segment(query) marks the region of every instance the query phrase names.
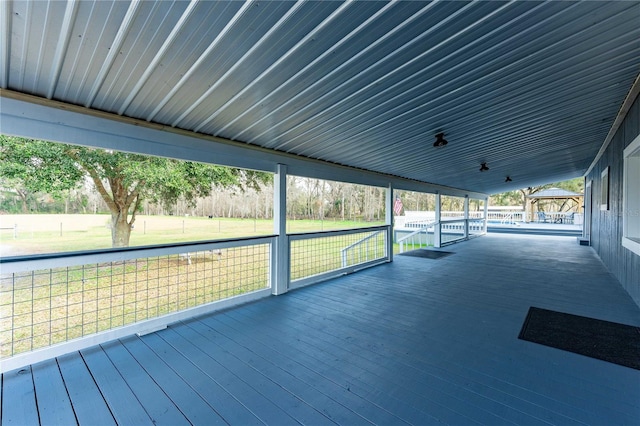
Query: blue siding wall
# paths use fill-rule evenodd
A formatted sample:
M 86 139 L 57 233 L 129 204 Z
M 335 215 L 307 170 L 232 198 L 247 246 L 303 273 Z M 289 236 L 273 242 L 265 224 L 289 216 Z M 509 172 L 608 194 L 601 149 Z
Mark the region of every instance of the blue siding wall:
M 592 186 L 593 202 L 591 207 L 592 219 L 591 244 L 610 272 L 614 274 L 634 300 L 636 304 L 640 306 L 640 257 L 621 245 L 622 231 L 622 213 L 623 203 L 622 199 L 623 177 L 623 151 L 640 132 L 640 97 L 637 97 L 621 126 L 618 130 L 604 154 L 587 177 L 587 181 L 593 180 Z M 601 198 L 601 173 L 609 165 L 609 194 L 610 204 L 608 212 L 600 210 Z M 636 189 L 640 191 L 640 183 L 636 183 Z

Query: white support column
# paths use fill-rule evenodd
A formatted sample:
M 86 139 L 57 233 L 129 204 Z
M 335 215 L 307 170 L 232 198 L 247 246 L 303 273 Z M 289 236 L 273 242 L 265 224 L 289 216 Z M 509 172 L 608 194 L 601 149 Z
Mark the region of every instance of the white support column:
M 288 291 L 289 283 L 289 267 L 290 259 L 289 244 L 286 229 L 286 184 L 287 172 L 286 165 L 282 164 L 278 164 L 276 173 L 274 177 L 274 198 L 273 202 L 274 212 L 274 233 L 276 236 L 276 243 L 272 250 L 271 265 L 272 294 L 277 295 L 283 294 Z
M 465 239 L 469 239 L 469 198 L 467 194 L 464 199 L 464 220 L 465 218 L 464 227 L 464 235 Z
M 487 233 L 488 215 L 488 205 L 489 199 L 488 197 L 484 199 L 484 216 L 483 233 L 485 234 Z
M 395 198 L 393 187 L 390 183 L 386 189 L 385 223 L 388 227 L 388 231 L 386 241 L 386 254 L 389 260 L 389 262 L 393 261 L 393 243 L 394 239 L 393 235 L 394 229 L 394 213 L 393 209 Z
M 438 191 L 435 196 L 435 216 L 436 224 L 434 227 L 434 247 L 439 248 L 441 247 L 441 196 Z

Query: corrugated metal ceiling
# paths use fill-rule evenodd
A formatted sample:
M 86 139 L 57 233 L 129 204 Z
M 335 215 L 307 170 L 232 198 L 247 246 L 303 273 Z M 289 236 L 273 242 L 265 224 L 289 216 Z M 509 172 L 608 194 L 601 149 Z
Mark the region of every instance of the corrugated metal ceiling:
M 3 1 L 0 85 L 11 90 L 354 167 L 479 192 L 491 193 L 580 176 L 597 154 L 640 68 L 640 2 L 339 2 L 87 1 Z M 432 147 L 437 132 L 444 132 L 449 144 L 442 149 Z M 480 163 L 487 162 L 490 171 L 479 173 Z

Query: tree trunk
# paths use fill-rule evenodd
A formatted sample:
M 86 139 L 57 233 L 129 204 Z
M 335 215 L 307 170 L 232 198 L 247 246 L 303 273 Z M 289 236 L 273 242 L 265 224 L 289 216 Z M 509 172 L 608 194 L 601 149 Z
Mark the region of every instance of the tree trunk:
M 23 191 L 18 190 L 17 192 L 20 198 L 22 206 L 22 212 L 25 214 L 29 213 L 28 203 L 27 198 L 27 194 L 22 192 Z
M 128 247 L 130 238 L 131 230 L 131 226 L 127 220 L 127 215 L 125 211 L 125 214 L 119 213 L 116 214 L 112 213 L 112 247 Z

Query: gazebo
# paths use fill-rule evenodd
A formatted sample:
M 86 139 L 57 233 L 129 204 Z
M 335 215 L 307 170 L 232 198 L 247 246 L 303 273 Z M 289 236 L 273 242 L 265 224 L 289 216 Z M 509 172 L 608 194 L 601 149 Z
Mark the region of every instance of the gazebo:
M 583 194 L 559 188 L 553 187 L 525 196 L 530 201 L 526 203 L 527 208 L 527 212 L 526 216 L 531 220 L 535 220 L 533 206 L 537 204 L 538 209 L 534 211 L 544 211 L 541 207 L 541 201 L 548 200 L 556 203 L 561 203 L 559 208 L 555 211 L 549 212 L 545 212 L 545 216 L 549 217 L 552 222 L 562 221 L 566 213 L 572 211 L 578 214 L 582 214 L 583 200 Z

